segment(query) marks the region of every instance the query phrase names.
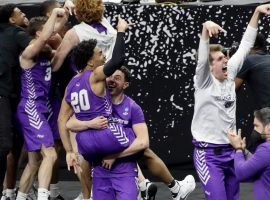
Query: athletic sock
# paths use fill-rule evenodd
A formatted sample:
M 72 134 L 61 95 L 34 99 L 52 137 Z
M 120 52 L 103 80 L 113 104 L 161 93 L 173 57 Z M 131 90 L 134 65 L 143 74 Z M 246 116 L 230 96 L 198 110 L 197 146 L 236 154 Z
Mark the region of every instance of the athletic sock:
M 16 189 L 6 189 L 6 197 L 9 197 L 10 199 L 11 200 L 15 200 L 16 196 L 16 195 L 15 193 Z
M 50 193 L 47 189 L 43 188 L 38 188 L 38 199 L 36 200 L 48 200 Z
M 20 192 L 19 190 L 16 198 L 16 200 L 26 200 L 28 196 L 28 194 Z

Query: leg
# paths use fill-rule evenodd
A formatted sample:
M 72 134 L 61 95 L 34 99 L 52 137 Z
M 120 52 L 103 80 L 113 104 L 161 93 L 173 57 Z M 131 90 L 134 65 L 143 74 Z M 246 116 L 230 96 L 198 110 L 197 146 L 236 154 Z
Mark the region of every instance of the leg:
M 93 177 L 93 181 L 92 179 L 93 185 L 93 200 L 116 200 L 115 194 L 114 191 L 112 187 L 111 180 L 108 178 L 101 178 Z
M 7 156 L 8 152 L 6 151 L 0 151 L 0 191 L 4 190 L 3 189 L 3 185 L 5 177 L 6 168 L 7 164 Z
M 85 199 L 89 199 L 91 195 L 92 179 L 91 181 L 90 170 L 91 166 L 90 165 L 81 155 L 80 157 L 80 164 L 82 168 L 82 172 L 78 172 L 77 176 L 80 181 L 82 192 L 83 198 Z M 75 140 L 76 133 L 70 132 L 70 138 L 72 146 L 73 151 L 79 154 L 78 151 L 76 139 Z
M 227 199 L 224 180 L 225 178 L 224 172 L 222 168 L 224 163 L 220 162 L 217 159 L 217 155 L 215 155 L 213 149 L 206 150 L 196 149 L 195 147 L 194 154 L 194 162 L 196 170 L 201 182 L 205 195 L 206 200 L 227 200 Z
M 119 177 L 117 178 L 111 178 L 112 186 L 116 194 L 116 199 L 119 200 L 137 200 L 138 192 L 137 185 L 137 181 L 135 177 Z
M 65 199 L 60 195 L 60 190 L 58 181 L 59 181 L 58 177 L 59 165 L 59 155 L 62 148 L 62 144 L 60 140 L 55 140 L 55 149 L 57 154 L 57 158 L 53 167 L 52 177 L 50 185 L 50 196 L 51 200 L 61 200 Z
M 167 185 L 171 183 L 174 179 L 169 171 L 167 167 L 164 163 L 151 149 L 147 148 L 144 152 L 144 156 L 146 163 L 146 164 L 148 168 L 151 172 L 154 175 L 160 178 L 162 182 L 163 182 Z
M 240 190 L 239 186 L 239 182 L 236 177 L 235 174 L 234 168 L 234 164 L 233 160 L 229 162 L 228 163 L 227 170 L 225 172 L 225 187 L 227 195 L 227 199 L 230 200 L 235 200 L 239 199 L 239 190 Z
M 54 147 L 48 147 L 42 146 L 41 151 L 42 157 L 43 157 L 39 170 L 38 174 L 39 188 L 43 188 L 48 189 L 51 180 L 53 167 L 55 162 L 57 158 L 57 155 Z
M 17 197 L 17 199 L 26 199 L 27 195 L 26 195 L 29 191 L 29 190 L 33 183 L 35 179 L 40 165 L 41 157 L 40 153 L 38 152 L 29 152 L 28 155 L 28 162 L 24 170 L 20 180 L 19 187 L 19 193 L 20 193 Z

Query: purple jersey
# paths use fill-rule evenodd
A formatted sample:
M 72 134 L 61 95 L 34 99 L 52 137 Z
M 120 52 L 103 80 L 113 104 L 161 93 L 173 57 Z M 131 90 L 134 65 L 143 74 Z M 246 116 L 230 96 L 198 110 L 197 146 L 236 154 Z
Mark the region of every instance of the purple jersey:
M 113 105 L 113 116 L 112 121 L 116 123 L 122 124 L 124 128 L 132 128 L 132 125 L 145 122 L 145 120 L 143 112 L 141 108 L 134 100 L 129 97 L 125 95 L 123 100 L 120 104 L 116 105 Z
M 51 82 L 51 63 L 48 59 L 40 58 L 39 58 L 35 65 L 32 68 L 28 69 L 22 69 L 21 76 L 21 83 L 23 87 L 22 86 L 21 93 L 21 99 L 42 101 L 46 104 L 48 100 L 49 93 Z
M 87 70 L 82 74 L 74 77 L 70 82 L 67 87 L 66 94 L 66 100 L 73 108 L 73 110 L 77 119 L 82 120 L 90 120 L 98 116 L 101 116 L 108 117 L 111 115 L 112 111 L 111 106 L 111 102 L 109 98 L 109 93 L 110 92 L 106 91 L 106 96 L 104 97 L 99 97 L 94 94 L 90 86 L 89 79 L 90 76 L 93 71 L 91 70 Z
M 98 116 L 102 116 L 106 117 L 110 120 L 112 111 L 110 98 L 109 95 L 109 91 L 106 91 L 105 97 L 99 97 L 94 94 L 91 88 L 89 81 L 90 76 L 93 71 L 91 70 L 87 70 L 82 74 L 74 77 L 70 82 L 67 87 L 66 92 L 66 100 L 72 107 L 77 119 L 82 120 L 90 120 Z M 129 146 L 130 142 L 129 138 L 127 137 L 126 133 L 121 124 L 110 122 L 108 129 L 96 130 L 90 129 L 83 131 L 78 132 L 76 136 L 78 147 L 79 152 L 86 160 L 90 162 L 98 158 L 103 157 L 107 155 L 117 153 L 124 150 L 125 148 Z
M 18 106 L 17 114 L 21 124 L 24 135 L 25 142 L 25 146 L 28 151 L 32 151 L 39 150 L 42 145 L 49 147 L 54 145 L 51 127 L 48 121 L 51 115 L 48 108 L 49 100 L 49 93 L 51 81 L 51 64 L 49 60 L 42 58 L 38 58 L 37 62 L 32 68 L 28 69 L 22 69 L 21 76 L 22 87 L 21 94 L 21 100 Z
M 270 159 L 268 158 L 270 153 L 270 141 L 268 141 L 258 146 L 254 154 L 247 160 L 246 160 L 244 155 L 242 154 L 244 153 L 236 153 L 235 156 L 234 161 L 235 171 L 237 178 L 241 181 L 250 180 L 251 178 L 254 182 L 253 183 L 254 195 L 253 199 L 256 200 L 269 200 L 270 198 Z
M 120 104 L 116 105 L 113 104 L 112 109 L 113 107 L 113 114 L 112 112 L 113 117 L 112 120 L 116 123 L 122 124 L 125 129 L 125 130 L 130 141 L 132 141 L 135 139 L 135 135 L 132 129 L 132 125 L 145 122 L 145 120 L 143 112 L 140 106 L 133 100 L 129 97 L 125 95 L 123 100 Z M 127 157 L 125 158 L 117 159 L 113 166 L 111 170 L 107 170 L 102 167 L 100 163 L 95 163 L 93 164 L 97 166 L 93 168 L 93 176 L 98 177 L 114 177 L 133 176 L 137 176 L 137 166 L 134 157 Z

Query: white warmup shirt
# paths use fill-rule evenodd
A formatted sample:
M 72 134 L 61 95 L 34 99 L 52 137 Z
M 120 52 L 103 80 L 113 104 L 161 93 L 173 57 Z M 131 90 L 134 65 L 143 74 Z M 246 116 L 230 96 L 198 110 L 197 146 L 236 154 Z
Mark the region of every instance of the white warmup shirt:
M 238 50 L 229 60 L 227 64 L 228 75 L 227 79 L 222 82 L 219 81 L 212 76 L 210 71 L 209 56 L 209 41 L 200 40 L 198 56 L 198 63 L 196 68 L 196 72 L 194 77 L 195 97 L 194 114 L 191 127 L 192 134 L 194 139 L 199 142 L 205 142 L 215 144 L 228 144 L 227 131 L 230 128 L 236 131 L 236 101 L 235 84 L 234 80 L 244 61 L 250 50 L 253 46 L 257 35 L 257 29 L 250 26 L 248 26 L 243 37 Z
M 117 33 L 117 32 L 110 24 L 105 18 L 103 18 L 101 23 L 105 28 L 106 26 L 107 32 L 105 33 L 106 32 L 99 33 L 96 29 L 89 25 L 84 22 L 82 22 L 79 24 L 74 26 L 75 31 L 79 38 L 80 42 L 84 40 L 95 39 L 97 40 L 97 47 L 98 47 L 102 50 L 106 57 L 107 62 L 110 58 L 111 59 L 114 46 L 116 41 Z

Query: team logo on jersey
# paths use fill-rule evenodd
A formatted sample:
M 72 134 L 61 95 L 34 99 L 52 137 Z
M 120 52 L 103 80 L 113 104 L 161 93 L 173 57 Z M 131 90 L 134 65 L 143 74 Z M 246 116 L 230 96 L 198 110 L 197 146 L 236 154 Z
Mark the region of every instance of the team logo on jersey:
M 128 115 L 129 108 L 127 106 L 124 110 L 123 115 Z
M 76 87 L 79 87 L 80 85 L 79 81 L 77 84 L 76 82 Z

